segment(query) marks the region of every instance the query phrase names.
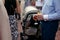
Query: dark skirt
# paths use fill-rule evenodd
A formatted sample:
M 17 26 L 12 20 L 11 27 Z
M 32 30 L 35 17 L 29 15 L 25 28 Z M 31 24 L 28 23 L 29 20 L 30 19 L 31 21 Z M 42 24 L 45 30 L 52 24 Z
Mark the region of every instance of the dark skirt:
M 12 40 L 17 40 L 18 35 L 18 31 L 17 22 L 15 16 L 16 15 L 9 15 L 10 25 L 11 30 Z

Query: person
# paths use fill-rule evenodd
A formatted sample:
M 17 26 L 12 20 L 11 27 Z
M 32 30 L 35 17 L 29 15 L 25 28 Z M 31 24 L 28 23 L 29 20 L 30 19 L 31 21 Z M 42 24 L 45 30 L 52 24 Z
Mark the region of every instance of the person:
M 30 0 L 31 4 L 31 6 L 35 6 L 35 4 L 36 0 Z
M 42 7 L 44 3 L 44 0 L 37 0 L 35 5 L 37 9 L 42 10 Z
M 56 33 L 58 28 L 58 23 L 60 19 L 60 13 L 59 15 L 60 11 L 60 7 L 59 3 L 60 5 L 60 0 L 45 0 L 42 10 L 42 14 L 34 15 L 38 17 L 36 18 L 39 20 L 41 20 L 42 33 L 42 40 L 55 40 Z
M 10 27 L 9 18 L 7 14 L 7 12 L 4 5 L 4 1 L 2 0 L 0 0 L 0 40 L 12 40 Z
M 25 0 L 25 7 L 24 8 L 28 6 L 35 6 L 35 1 L 37 0 Z
M 15 8 L 17 11 L 17 13 L 20 13 L 20 9 L 19 6 L 20 8 L 19 1 L 17 0 L 5 0 L 5 7 L 7 11 L 9 18 L 10 24 L 11 34 L 12 36 L 12 40 L 17 40 L 18 36 L 18 30 L 17 21 L 15 17 Z
M 19 0 L 19 11 L 16 7 L 15 10 L 15 16 L 17 20 L 21 20 L 21 13 L 20 15 L 21 11 L 21 0 Z M 20 11 L 19 12 L 19 13 L 16 12 Z
M 25 6 L 24 4 L 25 7 L 30 5 L 30 0 L 24 0 L 25 2 Z

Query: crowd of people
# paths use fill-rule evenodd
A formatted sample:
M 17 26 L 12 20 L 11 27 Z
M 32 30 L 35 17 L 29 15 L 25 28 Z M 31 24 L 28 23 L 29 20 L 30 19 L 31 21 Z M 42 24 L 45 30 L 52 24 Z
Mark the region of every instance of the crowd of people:
M 60 0 L 23 0 L 25 1 L 24 5 L 24 9 L 28 6 L 33 6 L 39 9 L 40 11 L 41 9 L 41 14 L 37 15 L 38 14 L 34 15 L 37 16 L 37 20 L 40 20 L 41 21 L 42 35 L 42 40 L 55 40 L 56 33 L 58 28 L 58 23 L 60 19 L 60 13 L 59 15 L 60 11 L 60 7 L 59 3 L 60 5 Z M 17 23 L 18 25 L 17 20 L 21 20 L 22 17 L 21 16 L 22 12 L 21 14 L 21 7 L 22 9 L 21 5 L 22 1 L 20 0 L 0 0 L 0 40 L 18 40 L 19 35 L 18 37 L 18 35 L 21 33 L 18 31 L 18 27 Z M 23 9 L 23 11 L 24 11 L 24 10 Z M 33 16 L 33 18 L 34 18 L 34 17 Z

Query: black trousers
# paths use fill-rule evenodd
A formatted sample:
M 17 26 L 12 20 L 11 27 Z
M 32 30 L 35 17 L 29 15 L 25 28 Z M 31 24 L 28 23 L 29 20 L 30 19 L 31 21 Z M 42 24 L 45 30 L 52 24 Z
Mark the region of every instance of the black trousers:
M 55 36 L 58 28 L 58 21 L 41 21 L 42 33 L 42 40 L 55 40 Z

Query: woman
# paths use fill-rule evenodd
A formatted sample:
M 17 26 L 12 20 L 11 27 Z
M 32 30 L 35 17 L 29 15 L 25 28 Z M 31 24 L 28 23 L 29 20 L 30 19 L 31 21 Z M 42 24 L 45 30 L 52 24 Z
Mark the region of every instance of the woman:
M 12 36 L 12 40 L 17 40 L 18 36 L 18 31 L 17 22 L 15 16 L 15 9 L 17 9 L 17 13 L 20 13 L 20 9 L 19 6 L 20 8 L 18 0 L 5 0 L 5 6 L 7 10 L 9 18 L 11 31 Z
M 5 9 L 3 0 L 0 0 L 0 40 L 12 40 L 11 35 L 10 27 L 9 22 L 9 18 L 7 14 L 6 9 Z

